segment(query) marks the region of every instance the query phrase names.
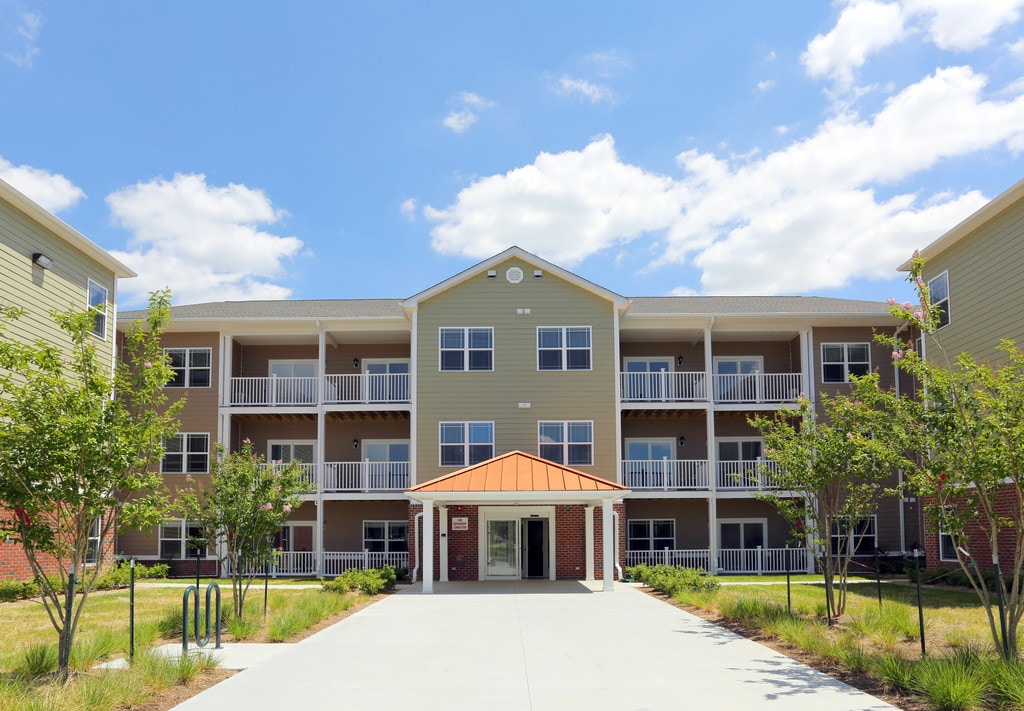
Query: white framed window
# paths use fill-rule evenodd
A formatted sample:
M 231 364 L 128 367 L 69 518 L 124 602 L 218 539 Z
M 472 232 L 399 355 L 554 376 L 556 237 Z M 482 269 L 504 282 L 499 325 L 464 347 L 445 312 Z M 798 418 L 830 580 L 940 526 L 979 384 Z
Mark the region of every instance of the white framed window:
M 491 459 L 494 455 L 494 422 L 440 422 L 440 466 L 467 466 Z
M 851 523 L 849 519 L 834 520 L 832 524 L 831 543 L 833 554 L 846 556 L 859 555 L 873 555 L 877 547 L 877 516 L 873 515 L 854 523 L 851 531 Z
M 363 549 L 370 552 L 408 552 L 408 521 L 363 521 Z
M 946 561 L 957 562 L 958 560 L 956 549 L 957 547 L 957 541 L 953 535 L 945 531 L 943 526 L 940 523 L 939 534 L 939 557 L 941 561 Z
M 576 326 L 572 327 L 537 327 L 538 370 L 591 370 L 591 353 L 592 343 L 590 326 Z
M 593 421 L 538 421 L 538 455 L 547 460 L 570 466 L 584 466 L 593 464 Z
M 675 519 L 628 519 L 627 524 L 627 548 L 631 551 L 660 551 L 666 548 L 675 549 Z
M 363 367 L 363 373 L 367 376 L 365 386 L 364 398 L 370 402 L 400 402 L 409 400 L 410 364 L 407 360 L 364 359 L 362 363 Z
M 159 531 L 159 558 L 164 559 L 176 559 L 200 557 L 205 558 L 207 554 L 207 547 L 204 541 L 203 532 L 197 522 L 180 519 L 170 519 L 160 524 Z
M 209 471 L 209 433 L 180 433 L 172 437 L 166 439 L 164 443 L 165 449 L 163 458 L 161 462 L 161 473 L 205 473 Z
M 298 360 L 272 360 L 268 362 L 269 375 L 272 380 L 271 387 L 273 388 L 272 401 L 282 405 L 308 405 L 315 404 L 317 396 L 317 387 L 318 365 L 316 359 L 300 359 Z
M 179 388 L 207 388 L 211 386 L 212 357 L 212 349 L 208 347 L 201 347 L 197 348 L 165 348 L 164 351 L 174 372 L 174 377 L 164 386 Z
M 493 371 L 493 349 L 494 331 L 492 327 L 441 327 L 439 331 L 439 370 L 444 371 Z
M 869 343 L 825 343 L 821 345 L 822 383 L 847 383 L 851 375 L 862 376 L 867 375 L 871 371 Z
M 293 462 L 310 464 L 314 462 L 316 440 L 269 440 L 267 460 L 271 463 L 289 464 Z
M 938 312 L 938 323 L 937 328 L 941 328 L 949 324 L 951 319 L 950 314 L 950 299 L 949 290 L 948 271 L 942 273 L 928 281 L 929 296 L 932 307 Z
M 106 340 L 107 322 L 107 309 L 108 289 L 89 278 L 88 283 L 88 308 L 93 314 L 93 326 L 90 333 L 102 339 Z
M 98 563 L 101 542 L 102 522 L 102 516 L 97 516 L 93 521 L 90 528 L 88 544 L 84 561 L 83 562 L 88 565 L 94 565 Z

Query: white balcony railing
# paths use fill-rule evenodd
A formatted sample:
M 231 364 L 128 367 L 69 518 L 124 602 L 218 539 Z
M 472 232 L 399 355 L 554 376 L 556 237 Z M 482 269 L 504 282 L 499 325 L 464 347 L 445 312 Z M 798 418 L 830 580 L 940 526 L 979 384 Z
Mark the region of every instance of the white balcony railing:
M 663 372 L 620 372 L 620 393 L 623 402 L 687 402 L 707 400 L 706 375 L 703 371 L 697 372 Z
M 317 474 L 316 465 L 312 463 L 298 462 L 293 463 L 300 468 L 302 472 L 302 479 L 307 486 L 310 492 L 315 492 L 317 485 Z M 262 465 L 263 470 L 278 471 L 290 465 L 277 462 L 270 462 Z
M 717 490 L 755 490 L 777 488 L 778 484 L 775 477 L 778 467 L 777 462 L 761 459 L 756 460 L 724 461 L 718 462 L 716 484 Z
M 409 552 L 329 552 L 324 552 L 323 575 L 327 577 L 337 576 L 352 568 L 364 569 L 381 567 L 385 565 L 390 565 L 396 568 L 409 568 Z
M 317 404 L 318 392 L 318 377 L 272 377 L 230 377 L 229 406 L 310 406 Z
M 625 460 L 621 462 L 622 484 L 633 490 L 703 490 L 709 488 L 708 465 L 707 460 Z
M 321 482 L 324 493 L 357 492 L 400 492 L 408 488 L 410 483 L 410 462 L 329 462 L 324 464 L 324 475 Z
M 807 571 L 809 564 L 809 551 L 803 548 L 767 548 L 758 547 L 745 549 L 719 549 L 718 554 L 718 573 L 740 573 L 751 574 L 776 573 Z
M 709 551 L 705 549 L 670 549 L 666 548 L 661 550 L 637 551 L 626 551 L 626 565 L 666 565 L 687 568 L 709 570 Z
M 325 404 L 398 403 L 410 403 L 410 377 L 408 373 L 396 373 L 394 374 L 373 374 L 325 375 L 324 399 Z
M 798 373 L 755 373 L 751 374 L 714 374 L 714 397 L 716 403 L 780 403 L 795 402 L 799 397 L 802 375 Z

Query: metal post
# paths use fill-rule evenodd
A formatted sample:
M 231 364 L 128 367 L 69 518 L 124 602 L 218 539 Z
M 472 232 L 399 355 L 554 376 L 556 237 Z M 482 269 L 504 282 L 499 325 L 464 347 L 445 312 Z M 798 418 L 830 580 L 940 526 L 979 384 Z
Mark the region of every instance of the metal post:
M 785 566 L 787 590 L 787 609 L 789 614 L 792 615 L 791 592 L 791 572 L 790 549 L 789 543 L 788 545 L 787 543 L 785 553 Z
M 881 610 L 882 604 L 882 592 L 880 576 L 880 557 L 878 549 L 876 547 L 875 554 L 875 563 L 876 581 L 878 602 Z
M 135 642 L 134 632 L 135 626 L 135 567 L 136 561 L 134 557 L 129 560 L 130 570 L 129 605 L 130 610 L 129 621 L 129 659 L 134 660 Z
M 1007 619 L 1004 600 L 1005 590 L 1003 578 L 1000 566 L 998 553 L 992 555 L 995 578 L 998 608 L 1002 640 L 1003 655 L 1004 659 L 1010 659 L 1010 650 L 1007 637 Z M 982 585 L 984 585 L 984 578 L 981 576 Z
M 70 655 L 70 648 L 73 640 L 70 633 L 72 628 L 71 624 L 73 604 L 75 592 L 75 567 L 72 563 L 69 568 L 68 581 L 68 587 L 66 593 L 64 627 L 65 642 L 63 653 L 62 667 L 64 670 L 64 677 L 66 681 Z
M 921 587 L 920 564 L 919 558 L 920 550 L 914 547 L 915 574 L 917 590 L 917 597 L 919 617 L 919 628 L 922 658 L 926 655 L 925 626 L 924 624 L 923 609 Z
M 263 615 L 265 620 L 267 615 L 268 605 L 268 598 L 269 576 L 269 566 L 265 565 L 264 568 L 264 604 Z
M 200 584 L 200 556 L 197 548 L 195 559 L 196 557 L 196 566 L 195 570 L 196 574 L 196 587 L 198 591 Z

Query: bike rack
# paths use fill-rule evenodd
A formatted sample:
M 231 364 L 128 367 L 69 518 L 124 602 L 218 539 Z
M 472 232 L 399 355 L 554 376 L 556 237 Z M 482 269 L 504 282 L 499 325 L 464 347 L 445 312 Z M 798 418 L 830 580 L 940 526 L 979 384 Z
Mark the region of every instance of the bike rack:
M 200 637 L 200 603 L 198 586 L 192 585 L 188 586 L 183 594 L 182 611 L 182 651 L 183 655 L 187 654 L 189 641 L 188 627 L 189 613 L 189 601 L 190 595 L 194 600 L 193 621 L 194 640 L 197 648 L 201 649 L 206 647 L 210 641 L 211 631 L 215 630 L 215 649 L 221 649 L 221 592 L 218 583 L 210 583 L 206 588 L 205 635 Z M 211 624 L 211 596 L 212 592 L 216 592 L 215 607 L 216 613 L 215 624 Z

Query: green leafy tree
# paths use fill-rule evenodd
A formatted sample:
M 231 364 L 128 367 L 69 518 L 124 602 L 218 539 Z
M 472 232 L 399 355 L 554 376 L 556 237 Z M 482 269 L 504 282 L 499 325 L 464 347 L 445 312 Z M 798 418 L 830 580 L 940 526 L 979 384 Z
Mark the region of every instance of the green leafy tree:
M 996 367 L 964 353 L 949 358 L 936 331 L 942 314 L 931 302 L 929 290 L 922 276 L 924 260 L 915 252 L 908 278 L 918 290 L 919 303 L 897 304 L 890 298 L 890 311 L 913 327 L 895 337 L 878 336 L 881 342 L 892 347 L 896 366 L 915 377 L 920 386 L 919 399 L 925 406 L 922 413 L 925 458 L 909 473 L 908 482 L 923 499 L 929 525 L 951 536 L 959 564 L 986 610 L 993 641 L 1002 654 L 1013 659 L 1018 657 L 1018 630 L 1024 611 L 1022 568 L 1024 564 L 1024 353 L 1010 341 L 1001 342 L 1002 363 Z M 986 568 L 996 575 L 996 590 L 1006 590 L 1003 605 L 999 605 L 998 593 L 990 590 L 983 577 Z M 905 336 L 922 332 L 928 335 L 926 360 L 916 349 L 916 342 Z M 989 560 L 975 561 L 967 551 L 976 544 L 990 556 Z M 1011 551 L 1012 561 L 999 560 L 1000 544 Z
M 8 512 L 0 521 L 3 534 L 20 543 L 39 584 L 42 601 L 59 638 L 59 670 L 67 678 L 69 654 L 82 611 L 108 553 L 94 542 L 97 524 L 101 541 L 109 539 L 115 528 L 148 528 L 162 519 L 168 500 L 159 475 L 150 471 L 162 455 L 164 438 L 175 432 L 182 400 L 169 404 L 162 387 L 174 376 L 161 348 L 160 337 L 170 318 L 170 292 L 156 292 L 151 297 L 146 324 L 138 322 L 124 336 L 120 360 L 115 367 L 97 354 L 93 313 L 72 311 L 50 314 L 70 339 L 71 347 L 62 348 L 45 342 L 25 343 L 10 336 L 11 324 L 25 313 L 21 308 L 5 307 L 0 316 L 0 507 Z M 69 580 L 77 578 L 79 596 L 68 596 Z M 49 566 L 56 566 L 57 575 L 46 575 Z
M 749 421 L 764 436 L 766 456 L 777 464 L 772 490 L 758 494 L 759 498 L 771 502 L 790 525 L 796 540 L 810 551 L 824 575 L 826 599 L 830 615 L 840 616 L 845 612 L 850 559 L 858 553 L 861 526 L 875 513 L 883 496 L 897 494 L 892 485 L 896 470 L 907 465 L 909 453 L 915 451 L 914 428 L 910 426 L 913 404 L 880 387 L 877 373 L 853 379 L 851 394 L 821 397 L 824 416 L 819 419 L 811 402 L 801 396 L 798 414 L 781 412 L 772 417 L 758 416 Z
M 230 570 L 233 593 L 233 615 L 238 618 L 243 617 L 245 596 L 253 579 L 262 567 L 276 562 L 278 555 L 274 538 L 289 517 L 292 510 L 301 504 L 302 495 L 309 492 L 310 486 L 298 464 L 284 466 L 266 463 L 263 457 L 255 452 L 250 440 L 244 440 L 241 451 L 227 454 L 222 445 L 218 445 L 216 460 L 211 463 L 210 486 L 189 486 L 179 492 L 178 502 L 190 519 L 197 521 L 209 545 L 220 543 L 222 553 L 219 558 Z

